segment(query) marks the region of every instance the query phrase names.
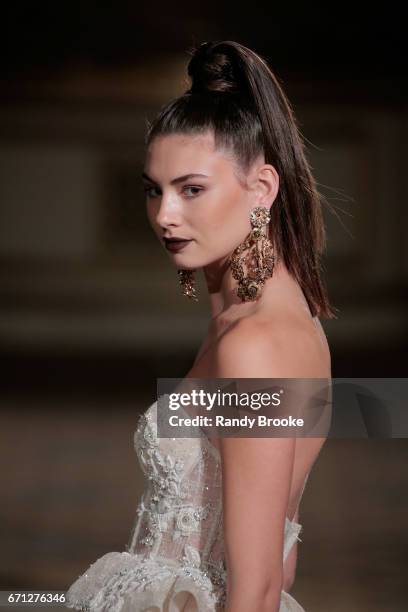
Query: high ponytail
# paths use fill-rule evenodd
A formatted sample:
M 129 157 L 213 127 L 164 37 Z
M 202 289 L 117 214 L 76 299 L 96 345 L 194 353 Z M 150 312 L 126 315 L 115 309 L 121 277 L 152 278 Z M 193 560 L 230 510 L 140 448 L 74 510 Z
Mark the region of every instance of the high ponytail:
M 296 278 L 304 293 L 312 315 L 327 319 L 336 318 L 334 310 L 330 304 L 321 274 L 321 257 L 327 244 L 322 212 L 323 197 L 319 194 L 305 154 L 304 144 L 291 107 L 276 77 L 263 59 L 249 48 L 233 41 L 204 43 L 192 51 L 187 70 L 192 84 L 185 93 L 165 106 L 150 126 L 147 133 L 146 144 L 150 143 L 155 136 L 176 133 L 187 133 L 194 134 L 213 131 L 216 149 L 232 150 L 240 173 L 245 175 L 262 152 L 266 162 L 274 166 L 279 176 L 279 191 L 271 209 L 270 235 L 277 257 L 282 258 L 289 272 Z

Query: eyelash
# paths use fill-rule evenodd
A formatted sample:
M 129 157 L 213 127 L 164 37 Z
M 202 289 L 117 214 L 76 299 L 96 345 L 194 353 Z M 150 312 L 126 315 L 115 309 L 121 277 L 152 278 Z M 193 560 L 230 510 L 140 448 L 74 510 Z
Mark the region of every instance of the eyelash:
M 185 189 L 194 189 L 199 190 L 199 192 L 203 191 L 203 188 L 196 186 L 191 185 L 183 187 L 183 192 L 184 190 Z M 154 196 L 149 196 L 149 192 L 153 189 L 155 189 L 155 187 L 146 187 L 145 186 L 144 191 L 147 197 L 156 197 Z M 194 194 L 196 195 L 188 196 L 191 199 L 197 197 L 198 193 Z

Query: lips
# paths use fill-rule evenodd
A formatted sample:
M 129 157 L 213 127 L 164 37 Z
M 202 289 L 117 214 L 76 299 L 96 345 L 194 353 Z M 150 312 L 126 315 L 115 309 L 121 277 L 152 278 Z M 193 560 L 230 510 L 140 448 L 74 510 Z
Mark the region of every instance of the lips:
M 168 239 L 164 238 L 165 245 L 167 250 L 173 252 L 177 252 L 181 250 L 187 246 L 192 240 L 182 239 Z

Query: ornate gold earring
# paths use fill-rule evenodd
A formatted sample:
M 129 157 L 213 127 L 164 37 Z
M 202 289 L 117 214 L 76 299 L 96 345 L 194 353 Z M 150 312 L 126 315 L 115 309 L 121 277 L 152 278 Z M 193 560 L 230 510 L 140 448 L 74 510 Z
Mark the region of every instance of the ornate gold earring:
M 269 211 L 266 207 L 260 206 L 253 209 L 250 214 L 250 218 L 252 230 L 243 243 L 236 248 L 231 255 L 229 261 L 231 268 L 233 278 L 238 281 L 238 285 L 237 294 L 243 302 L 248 301 L 256 301 L 260 296 L 266 279 L 272 277 L 274 268 L 275 260 L 274 250 L 271 242 L 267 234 L 266 229 L 270 221 L 270 215 Z M 245 275 L 244 264 L 247 268 L 247 275 Z
M 196 293 L 195 287 L 195 283 L 194 270 L 178 270 L 179 282 L 182 287 L 183 291 L 183 295 L 196 302 L 198 302 L 198 299 Z

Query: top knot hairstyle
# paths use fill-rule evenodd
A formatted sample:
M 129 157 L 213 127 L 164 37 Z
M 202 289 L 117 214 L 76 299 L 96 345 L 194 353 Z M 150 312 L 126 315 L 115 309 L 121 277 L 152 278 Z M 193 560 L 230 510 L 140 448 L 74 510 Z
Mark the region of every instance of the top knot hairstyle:
M 321 256 L 326 246 L 326 236 L 322 213 L 323 196 L 319 194 L 305 154 L 303 141 L 290 105 L 280 85 L 265 60 L 248 48 L 234 41 L 206 42 L 189 52 L 191 56 L 187 70 L 192 84 L 184 94 L 168 103 L 149 126 L 146 139 L 147 146 L 156 136 L 171 134 L 203 134 L 209 131 L 213 132 L 216 149 L 232 151 L 239 175 L 245 176 L 254 161 L 263 153 L 266 162 L 274 166 L 279 175 L 280 182 L 278 194 L 272 206 L 269 233 L 277 257 L 282 258 L 289 272 L 296 278 L 304 293 L 312 315 L 328 319 L 337 317 L 330 304 L 324 284 L 321 278 Z

